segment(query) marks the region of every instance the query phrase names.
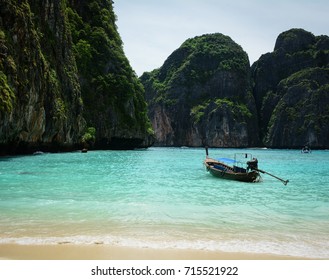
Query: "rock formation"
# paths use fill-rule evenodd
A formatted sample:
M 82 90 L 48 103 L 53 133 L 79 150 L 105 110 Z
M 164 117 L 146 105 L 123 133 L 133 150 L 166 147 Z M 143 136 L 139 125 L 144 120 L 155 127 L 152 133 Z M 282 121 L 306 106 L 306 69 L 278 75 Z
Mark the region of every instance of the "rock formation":
M 145 101 L 143 87 L 124 54 L 121 40 L 115 24 L 116 17 L 110 0 L 87 1 L 77 0 L 70 0 L 67 8 L 69 21 L 72 33 L 75 54 L 84 105 L 84 114 L 88 127 L 94 127 L 96 132 L 94 146 L 100 149 L 125 149 L 150 146 L 153 142 L 153 132 L 147 114 L 147 105 Z
M 279 34 L 273 52 L 265 54 L 250 67 L 248 57 L 241 47 L 230 38 L 219 33 L 199 36 L 186 41 L 168 57 L 161 68 L 144 74 L 138 79 L 124 54 L 121 39 L 117 31 L 112 1 L 108 0 L 83 1 L 79 0 L 58 1 L 52 0 L 41 1 L 33 0 L 1 0 L 0 8 L 0 154 L 29 153 L 39 150 L 48 151 L 64 151 L 88 146 L 97 149 L 128 149 L 153 145 L 153 129 L 159 146 L 198 146 L 207 145 L 217 147 L 245 147 L 263 145 L 276 148 L 298 148 L 307 144 L 314 148 L 329 148 L 329 36 L 316 36 L 302 29 L 292 29 Z M 149 120 L 145 98 L 148 102 Z
M 227 36 L 220 34 L 210 34 L 189 39 L 179 48 L 170 55 L 161 68 L 142 75 L 141 80 L 144 85 L 146 93 L 146 98 L 149 104 L 149 114 L 157 140 L 156 145 L 163 146 L 201 146 L 205 144 L 210 146 L 233 147 L 241 147 L 254 146 L 258 144 L 258 134 L 256 106 L 251 91 L 249 69 L 250 69 L 248 57 L 241 47 L 234 42 Z
M 218 147 L 242 147 L 263 145 L 274 148 L 299 148 L 307 144 L 314 148 L 329 148 L 329 105 L 328 101 L 329 41 L 328 36 L 316 36 L 302 29 L 292 29 L 279 34 L 273 52 L 262 55 L 250 68 L 247 55 L 239 46 L 228 37 L 221 34 L 205 35 L 188 40 L 168 57 L 162 67 L 140 77 L 144 85 L 149 106 L 149 114 L 157 139 L 156 146 L 201 146 L 205 144 Z
M 322 68 L 316 67 L 298 71 L 280 82 L 277 88 L 276 94 L 281 97 L 277 103 L 272 113 L 268 126 L 268 133 L 265 142 L 270 147 L 280 147 L 299 148 L 306 144 L 316 148 L 328 148 L 329 132 L 329 68 Z
M 62 1 L 48 0 L 44 1 L 30 0 L 17 1 L 9 0 L 1 0 L 0 6 L 0 154 L 21 153 L 29 153 L 36 150 L 53 151 L 71 150 L 82 146 L 87 137 L 94 148 L 115 149 L 122 149 L 148 146 L 152 144 L 152 130 L 147 115 L 147 110 L 143 88 L 130 66 L 123 52 L 122 43 L 115 25 L 115 16 L 113 12 L 112 1 L 104 0 L 84 1 L 80 0 Z M 90 130 L 95 134 L 88 138 Z
M 329 130 L 328 90 L 329 82 L 328 78 L 329 58 L 329 36 L 316 36 L 302 29 L 292 29 L 279 34 L 273 52 L 261 56 L 259 60 L 252 65 L 252 78 L 254 86 L 253 91 L 255 97 L 261 131 L 261 136 L 266 146 L 281 148 L 298 148 L 307 144 L 315 148 L 328 148 Z
M 1 58 L 0 71 L 1 78 L 0 87 L 1 91 L 0 108 L 0 153 L 20 153 L 29 152 L 38 149 L 63 150 L 68 149 L 77 144 L 85 126 L 85 122 L 82 116 L 82 103 L 75 61 L 72 50 L 70 35 L 65 19 L 64 11 L 59 1 L 44 1 L 42 5 L 38 5 L 39 1 L 1 1 L 0 16 L 0 54 Z

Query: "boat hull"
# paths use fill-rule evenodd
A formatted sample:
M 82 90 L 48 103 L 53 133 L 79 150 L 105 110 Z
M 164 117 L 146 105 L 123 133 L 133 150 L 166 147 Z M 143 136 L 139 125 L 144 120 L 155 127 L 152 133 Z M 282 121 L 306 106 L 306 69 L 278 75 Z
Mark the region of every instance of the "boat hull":
M 257 171 L 243 172 L 234 172 L 234 169 L 231 167 L 217 161 L 210 159 L 205 159 L 204 163 L 206 167 L 207 171 L 215 177 L 223 179 L 230 180 L 245 182 L 257 182 L 260 175 Z M 218 168 L 219 165 L 221 169 Z

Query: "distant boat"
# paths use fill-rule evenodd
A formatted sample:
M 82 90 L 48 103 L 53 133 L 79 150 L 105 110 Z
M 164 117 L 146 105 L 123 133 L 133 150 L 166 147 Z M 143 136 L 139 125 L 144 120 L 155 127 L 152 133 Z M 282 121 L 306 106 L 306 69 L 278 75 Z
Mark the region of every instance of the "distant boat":
M 224 158 L 214 159 L 208 157 L 208 151 L 206 147 L 207 156 L 204 162 L 205 167 L 206 165 L 206 170 L 214 176 L 219 178 L 238 181 L 247 182 L 258 182 L 260 178 L 260 173 L 256 170 L 258 167 L 258 160 L 252 157 L 252 155 L 248 153 L 235 154 L 235 159 Z M 236 158 L 243 158 L 248 160 L 244 163 Z M 247 165 L 245 167 L 241 166 L 245 164 Z
M 260 174 L 261 173 L 267 174 L 281 181 L 285 186 L 290 180 L 284 180 L 274 175 L 260 169 L 258 169 L 258 160 L 252 157 L 251 153 L 235 153 L 234 159 L 224 158 L 213 159 L 208 157 L 208 149 L 206 146 L 206 159 L 203 161 L 207 171 L 217 178 L 239 181 L 244 182 L 259 182 L 261 177 Z
M 301 153 L 311 153 L 311 150 L 307 145 L 303 147 L 301 151 Z

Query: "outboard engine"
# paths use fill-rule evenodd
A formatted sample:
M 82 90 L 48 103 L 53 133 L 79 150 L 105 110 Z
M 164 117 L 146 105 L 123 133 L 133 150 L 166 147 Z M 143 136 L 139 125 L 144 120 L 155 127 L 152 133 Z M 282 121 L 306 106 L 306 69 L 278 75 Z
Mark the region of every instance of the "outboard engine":
M 258 162 L 257 158 L 253 158 L 253 159 L 247 162 L 247 169 L 250 170 L 248 169 L 253 170 L 258 169 Z

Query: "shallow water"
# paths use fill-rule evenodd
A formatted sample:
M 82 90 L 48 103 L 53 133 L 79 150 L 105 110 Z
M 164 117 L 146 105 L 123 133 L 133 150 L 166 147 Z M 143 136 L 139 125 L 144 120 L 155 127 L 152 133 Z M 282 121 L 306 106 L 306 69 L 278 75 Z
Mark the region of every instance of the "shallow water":
M 265 253 L 315 258 L 329 258 L 329 151 L 314 151 L 310 154 L 302 154 L 297 150 L 229 149 L 210 149 L 210 157 L 231 157 L 237 152 L 249 152 L 259 159 L 259 168 L 291 182 L 286 186 L 274 178 L 263 174 L 261 183 L 246 183 L 223 180 L 211 176 L 202 165 L 205 154 L 204 149 L 180 148 L 151 148 L 146 150 L 124 151 L 91 151 L 85 154 L 81 153 L 46 154 L 35 156 L 11 157 L 0 158 L 0 243 L 12 242 L 22 244 L 53 244 L 68 242 L 81 244 L 98 243 L 157 248 L 179 248 Z

